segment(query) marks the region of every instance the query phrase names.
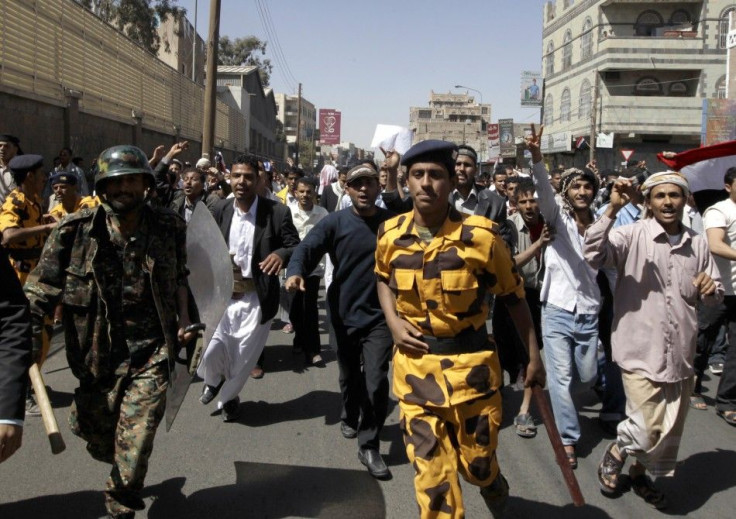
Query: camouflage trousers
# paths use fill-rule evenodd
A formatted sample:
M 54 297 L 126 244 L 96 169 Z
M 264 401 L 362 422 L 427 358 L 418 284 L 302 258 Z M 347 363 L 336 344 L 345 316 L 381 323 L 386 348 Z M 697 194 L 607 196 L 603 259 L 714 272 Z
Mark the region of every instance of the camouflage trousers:
M 144 508 L 144 504 L 140 496 L 146 474 L 156 432 L 164 414 L 169 376 L 167 362 L 150 362 L 138 369 L 131 369 L 128 375 L 113 380 L 111 384 L 105 384 L 104 389 L 98 386 L 76 389 L 69 422 L 73 433 L 87 441 L 87 449 L 94 459 L 112 464 L 112 470 L 106 484 L 105 501 L 108 512 L 112 517 Z
M 498 440 L 498 432 L 502 412 L 500 392 L 496 392 L 489 396 L 446 407 L 423 406 L 403 401 L 399 402 L 401 414 L 400 426 L 403 433 L 407 455 L 415 470 L 414 482 L 416 498 L 422 519 L 435 518 L 463 518 L 465 513 L 458 473 L 471 484 L 482 487 L 490 485 L 498 474 L 499 468 L 495 452 Z

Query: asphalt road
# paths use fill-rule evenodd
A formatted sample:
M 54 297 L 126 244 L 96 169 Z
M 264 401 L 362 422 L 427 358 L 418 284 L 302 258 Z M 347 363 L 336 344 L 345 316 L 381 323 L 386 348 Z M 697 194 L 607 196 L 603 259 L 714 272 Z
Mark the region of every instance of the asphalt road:
M 291 353 L 291 337 L 274 328 L 267 345 L 266 376 L 260 380 L 249 380 L 241 395 L 243 411 L 238 423 L 223 423 L 219 415 L 197 401 L 202 382 L 194 383 L 170 432 L 159 428 L 144 492 L 147 508 L 136 517 L 185 519 L 192 518 L 409 518 L 418 517 L 413 490 L 413 470 L 407 461 L 398 424 L 398 407 L 393 399 L 380 448 L 394 476 L 389 482 L 372 479 L 357 459 L 357 441 L 343 439 L 339 431 L 340 396 L 337 382 L 338 372 L 333 351 L 323 351 L 327 366 L 304 369 L 302 358 Z M 653 510 L 630 491 L 614 500 L 600 494 L 594 474 L 608 440 L 596 424 L 598 403 L 593 393 L 579 395 L 583 432 L 577 477 L 588 505 L 582 508 L 573 508 L 542 425 L 535 439 L 521 439 L 510 425 L 522 393 L 504 390 L 504 420 L 500 434 L 498 458 L 511 487 L 508 518 L 646 518 L 666 515 L 699 518 L 733 518 L 736 505 L 736 428 L 730 427 L 711 409 L 689 413 L 677 475 L 660 483 L 669 496 L 670 506 L 664 513 Z M 0 467 L 0 519 L 48 518 L 96 518 L 105 516 L 102 491 L 110 467 L 93 460 L 86 452 L 83 441 L 70 434 L 66 425 L 75 382 L 68 368 L 57 337 L 50 357 L 42 370 L 68 449 L 57 456 L 51 454 L 40 418 L 27 419 L 22 449 Z M 467 518 L 490 517 L 476 488 L 463 485 Z M 717 380 L 706 381 L 706 399 L 711 406 Z

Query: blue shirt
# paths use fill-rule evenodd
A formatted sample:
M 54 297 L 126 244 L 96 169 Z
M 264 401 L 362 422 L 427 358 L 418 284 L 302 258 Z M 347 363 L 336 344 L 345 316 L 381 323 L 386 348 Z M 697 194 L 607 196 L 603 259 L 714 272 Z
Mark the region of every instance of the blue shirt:
M 642 212 L 635 204 L 629 203 L 620 210 L 616 216 L 616 219 L 613 225 L 614 228 L 634 223 L 640 220 Z M 610 203 L 607 203 L 599 208 L 596 214 L 597 219 L 604 214 Z

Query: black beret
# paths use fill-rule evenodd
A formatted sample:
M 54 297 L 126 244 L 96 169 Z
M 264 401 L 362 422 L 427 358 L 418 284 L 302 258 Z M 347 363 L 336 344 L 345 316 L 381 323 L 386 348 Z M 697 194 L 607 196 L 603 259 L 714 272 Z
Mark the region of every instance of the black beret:
M 400 163 L 409 169 L 414 163 L 422 161 L 439 163 L 445 166 L 452 177 L 455 173 L 455 160 L 457 156 L 457 146 L 451 142 L 439 140 L 425 140 L 414 145 L 406 152 Z
M 20 173 L 23 172 L 32 171 L 43 166 L 43 159 L 42 155 L 28 154 L 26 155 L 15 156 L 10 162 L 8 166 L 12 171 Z
M 8 134 L 0 134 L 0 142 L 10 142 L 14 144 L 15 146 L 19 146 L 20 142 L 18 138 L 12 135 Z
M 50 178 L 50 183 L 52 186 L 58 184 L 77 185 L 77 177 L 75 174 L 62 171 L 54 173 Z

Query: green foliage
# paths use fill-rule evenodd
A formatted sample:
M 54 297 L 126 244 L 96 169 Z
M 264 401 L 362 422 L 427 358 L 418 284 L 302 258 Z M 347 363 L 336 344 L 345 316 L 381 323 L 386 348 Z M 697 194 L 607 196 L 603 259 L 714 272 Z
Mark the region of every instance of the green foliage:
M 268 86 L 272 69 L 272 65 L 270 59 L 261 59 L 266 53 L 267 42 L 261 40 L 254 36 L 248 36 L 241 38 L 236 38 L 231 40 L 228 36 L 221 36 L 219 40 L 218 53 L 218 65 L 237 66 L 255 66 L 259 68 L 261 80 L 264 86 Z
M 163 43 L 168 51 L 168 42 L 162 42 L 157 32 L 159 20 L 163 20 L 170 16 L 178 21 L 186 13 L 185 9 L 176 5 L 177 0 L 75 0 L 80 4 L 93 12 L 103 20 L 112 25 L 129 37 L 153 53 L 157 53 Z

